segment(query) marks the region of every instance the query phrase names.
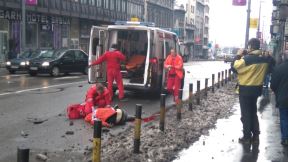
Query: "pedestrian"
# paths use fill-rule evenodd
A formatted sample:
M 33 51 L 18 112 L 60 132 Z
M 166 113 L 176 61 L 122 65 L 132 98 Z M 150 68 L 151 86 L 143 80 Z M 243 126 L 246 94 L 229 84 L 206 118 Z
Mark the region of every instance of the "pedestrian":
M 280 108 L 279 109 L 280 118 L 281 138 L 281 144 L 284 146 L 288 147 L 288 69 L 288 60 L 287 60 L 275 68 L 272 74 L 271 78 L 271 82 L 270 86 L 272 90 L 275 94 L 276 98 L 276 107 Z
M 182 57 L 178 54 L 176 53 L 174 48 L 173 47 L 170 51 L 170 53 L 167 57 L 164 63 L 164 68 L 168 71 L 167 78 L 167 88 L 168 92 L 173 94 L 175 103 L 176 102 L 178 102 L 179 94 L 179 88 L 181 87 L 181 83 L 183 78 L 183 62 Z
M 126 112 L 125 110 L 121 109 L 120 110 L 118 106 L 114 106 L 116 107 L 97 108 L 94 113 L 95 114 L 91 113 L 89 114 L 85 117 L 85 121 L 93 125 L 94 123 L 94 119 L 97 119 L 101 121 L 103 126 L 110 128 L 114 126 L 115 125 L 122 125 L 126 123 L 128 121 L 132 121 L 136 118 L 135 117 L 129 116 Z
M 254 143 L 259 143 L 259 133 L 260 135 L 259 123 L 257 113 L 257 98 L 262 94 L 262 90 L 264 78 L 268 67 L 268 62 L 269 62 L 267 58 L 262 56 L 262 53 L 260 49 L 260 43 L 259 39 L 253 38 L 248 41 L 248 54 L 240 59 L 235 61 L 233 66 L 237 72 L 239 85 L 239 97 L 241 113 L 241 121 L 243 125 L 243 137 L 239 138 L 239 142 L 246 144 L 253 142 Z
M 85 107 L 84 112 L 86 115 L 92 112 L 95 108 L 99 107 L 103 108 L 104 107 L 110 107 L 111 102 L 111 98 L 110 93 L 104 85 L 100 83 L 97 83 L 93 85 L 87 90 L 85 102 Z
M 124 89 L 120 65 L 121 61 L 125 61 L 125 57 L 121 52 L 117 50 L 117 44 L 113 44 L 109 50 L 107 51 L 90 65 L 89 66 L 89 67 L 100 64 L 103 62 L 106 62 L 107 77 L 108 85 L 108 89 L 110 93 L 111 97 L 113 97 L 113 84 L 114 80 L 116 81 L 119 92 L 119 93 L 118 97 L 120 101 L 124 101 L 127 99 L 124 99 Z
M 269 67 L 265 76 L 264 85 L 264 87 L 268 88 L 269 86 L 270 78 L 273 71 L 274 67 L 276 63 L 275 59 L 274 59 L 269 51 L 265 51 L 264 54 L 264 56 L 268 58 L 269 60 Z

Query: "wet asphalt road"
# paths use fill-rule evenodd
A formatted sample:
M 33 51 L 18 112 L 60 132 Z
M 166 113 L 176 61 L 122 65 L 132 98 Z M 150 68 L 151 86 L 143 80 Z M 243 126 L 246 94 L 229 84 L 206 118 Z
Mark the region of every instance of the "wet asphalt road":
M 16 151 L 18 146 L 26 146 L 33 150 L 46 150 L 49 152 L 60 152 L 71 149 L 76 152 L 82 152 L 86 146 L 91 145 L 92 131 L 91 126 L 80 120 L 75 120 L 72 126 L 66 117 L 66 108 L 69 104 L 80 103 L 84 100 L 86 91 L 89 86 L 87 83 L 87 76 L 79 74 L 72 74 L 68 76 L 64 76 L 55 78 L 43 75 L 35 77 L 31 77 L 24 73 L 19 73 L 12 75 L 8 74 L 4 69 L 0 69 L 0 127 L 1 131 L 0 138 L 0 161 L 16 161 Z M 222 62 L 192 62 L 185 65 L 186 74 L 183 98 L 188 98 L 188 83 L 194 83 L 194 92 L 196 89 L 196 81 L 201 79 L 201 87 L 204 87 L 204 80 L 211 77 L 212 72 L 216 73 L 228 68 L 230 64 L 225 64 Z M 115 103 L 119 104 L 123 108 L 130 114 L 134 114 L 134 109 L 136 104 L 143 104 L 143 116 L 147 117 L 154 113 L 159 111 L 159 98 L 141 93 L 125 92 L 130 101 L 121 103 L 115 99 Z M 125 130 L 125 127 L 132 125 L 127 123 L 127 125 L 113 128 L 109 133 L 116 134 Z M 172 104 L 171 96 L 168 96 L 167 103 L 168 106 Z M 66 131 L 72 131 L 74 135 L 68 135 Z M 34 119 L 41 122 L 35 123 Z M 208 84 L 211 85 L 211 78 Z

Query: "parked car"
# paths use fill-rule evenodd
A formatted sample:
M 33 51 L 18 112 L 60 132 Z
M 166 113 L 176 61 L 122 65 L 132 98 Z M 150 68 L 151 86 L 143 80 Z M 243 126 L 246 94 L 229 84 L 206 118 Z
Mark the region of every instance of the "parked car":
M 45 53 L 39 57 L 34 59 L 30 60 L 29 73 L 31 76 L 35 76 L 39 73 L 46 73 L 51 75 L 52 76 L 58 76 L 62 73 L 66 73 L 65 74 L 73 72 L 81 72 L 85 74 L 89 73 L 88 72 L 88 56 L 84 51 L 77 49 L 60 49 Z
M 24 52 L 20 54 L 18 58 L 12 59 L 6 62 L 6 69 L 10 72 L 8 73 L 13 74 L 17 71 L 27 71 L 29 67 L 29 62 L 30 60 L 38 57 L 42 54 L 48 51 L 49 50 L 40 49 L 39 50 L 31 51 L 33 50 L 24 51 Z

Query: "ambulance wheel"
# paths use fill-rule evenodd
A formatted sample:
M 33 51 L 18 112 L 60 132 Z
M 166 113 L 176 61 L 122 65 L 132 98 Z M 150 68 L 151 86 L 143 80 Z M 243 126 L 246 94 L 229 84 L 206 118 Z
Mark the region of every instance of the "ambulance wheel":
M 88 66 L 86 66 L 83 72 L 84 75 L 87 75 L 88 73 Z

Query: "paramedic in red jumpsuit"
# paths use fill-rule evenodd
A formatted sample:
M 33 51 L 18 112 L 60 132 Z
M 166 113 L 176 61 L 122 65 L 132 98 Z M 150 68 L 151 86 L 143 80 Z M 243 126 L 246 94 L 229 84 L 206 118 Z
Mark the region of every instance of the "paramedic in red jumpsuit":
M 98 107 L 102 108 L 107 107 L 111 107 L 109 106 L 111 103 L 111 97 L 109 92 L 106 87 L 105 87 L 100 83 L 98 83 L 93 85 L 87 90 L 85 102 L 85 107 L 84 112 L 86 115 L 92 112 L 93 107 L 97 108 Z
M 119 100 L 123 99 L 124 97 L 124 89 L 123 84 L 122 75 L 120 71 L 120 63 L 121 61 L 125 61 L 125 57 L 121 52 L 117 50 L 117 45 L 115 44 L 113 44 L 109 50 L 110 51 L 107 51 L 90 65 L 89 67 L 93 66 L 94 65 L 100 64 L 105 61 L 107 62 L 106 69 L 107 69 L 107 73 L 108 89 L 110 92 L 111 97 L 113 97 L 113 81 L 116 80 L 119 92 L 119 97 L 118 95 Z
M 181 86 L 181 81 L 183 78 L 183 61 L 181 56 L 175 52 L 175 49 L 171 49 L 170 53 L 167 57 L 164 63 L 164 68 L 168 70 L 167 79 L 167 88 L 168 92 L 172 93 L 174 97 L 174 101 L 177 102 L 179 97 L 179 90 Z

